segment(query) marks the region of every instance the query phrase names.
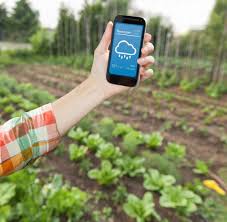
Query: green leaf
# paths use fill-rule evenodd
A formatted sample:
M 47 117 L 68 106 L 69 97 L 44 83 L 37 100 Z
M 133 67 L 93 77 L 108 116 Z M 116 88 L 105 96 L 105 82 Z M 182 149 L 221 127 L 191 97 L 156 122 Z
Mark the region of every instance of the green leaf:
M 0 206 L 2 206 L 8 203 L 9 203 L 10 199 L 15 196 L 15 191 L 16 185 L 11 183 L 1 183 L 0 186 L 0 197 L 1 195 L 0 202 Z
M 145 142 L 148 147 L 153 149 L 154 148 L 160 147 L 162 145 L 163 139 L 163 138 L 159 132 L 153 132 L 153 133 L 149 135 L 145 135 Z
M 153 197 L 151 193 L 147 192 L 148 193 L 145 193 L 142 199 L 140 199 L 136 196 L 132 194 L 129 194 L 127 200 L 127 201 L 123 206 L 123 208 L 126 214 L 131 217 L 136 219 L 137 222 L 144 222 L 148 220 L 152 217 L 159 221 L 160 220 L 160 216 L 157 213 L 154 208 L 155 204 L 154 205 Z
M 164 175 L 160 174 L 158 170 L 152 169 L 150 169 L 144 176 L 144 187 L 149 190 L 155 191 L 159 191 L 168 186 L 173 185 L 176 181 L 174 177 L 170 175 Z

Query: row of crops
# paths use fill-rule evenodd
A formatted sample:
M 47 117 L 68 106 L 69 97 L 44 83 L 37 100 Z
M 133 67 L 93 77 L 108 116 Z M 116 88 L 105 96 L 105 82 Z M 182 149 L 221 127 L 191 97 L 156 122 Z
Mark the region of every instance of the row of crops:
M 55 152 L 55 155 L 63 158 L 67 157 L 80 177 L 90 181 L 93 188 L 87 186 L 85 190 L 75 186 L 64 180 L 62 175 L 47 172 L 49 176 L 43 176 L 43 169 L 37 164 L 0 180 L 0 221 L 52 221 L 84 221 L 99 222 L 113 221 L 116 213 L 116 208 L 128 217 L 138 222 L 155 221 L 207 221 L 222 222 L 226 221 L 225 191 L 213 180 L 209 180 L 209 167 L 202 159 L 192 162 L 187 159 L 187 146 L 166 140 L 160 132 L 144 133 L 127 124 L 116 122 L 110 118 L 105 118 L 94 124 L 94 117 L 88 116 L 76 127 L 70 130 L 63 142 Z M 0 75 L 0 111 L 1 123 L 12 117 L 19 116 L 24 112 L 54 100 L 50 93 L 36 89 L 30 84 L 19 84 L 13 79 L 6 75 Z M 188 178 L 184 176 L 185 171 L 187 175 L 193 175 Z M 100 201 L 105 203 L 100 206 Z

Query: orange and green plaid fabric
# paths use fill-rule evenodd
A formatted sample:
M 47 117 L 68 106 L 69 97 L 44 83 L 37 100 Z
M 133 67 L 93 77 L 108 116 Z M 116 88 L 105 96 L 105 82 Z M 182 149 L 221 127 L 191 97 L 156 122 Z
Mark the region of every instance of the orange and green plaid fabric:
M 57 129 L 56 120 L 50 103 L 41 107 L 31 111 L 23 114 L 21 117 L 17 117 L 12 119 L 0 126 L 0 176 L 4 176 L 22 168 L 39 157 L 49 152 L 55 148 L 60 141 L 60 137 L 59 133 Z

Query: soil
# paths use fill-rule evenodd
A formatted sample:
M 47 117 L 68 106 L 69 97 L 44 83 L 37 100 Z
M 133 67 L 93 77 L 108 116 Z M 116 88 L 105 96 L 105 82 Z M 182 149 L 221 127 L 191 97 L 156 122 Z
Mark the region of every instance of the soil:
M 175 94 L 175 98 L 169 101 L 164 99 L 158 100 L 152 96 L 152 92 L 162 92 L 162 90 L 149 81 L 144 86 L 135 91 L 114 97 L 102 104 L 93 111 L 99 119 L 103 117 L 110 117 L 119 122 L 126 122 L 146 133 L 157 130 L 162 130 L 167 123 L 171 123 L 171 127 L 162 131 L 166 140 L 175 142 L 186 145 L 187 149 L 187 158 L 192 164 L 197 159 L 211 162 L 211 171 L 217 174 L 218 170 L 222 167 L 227 166 L 227 147 L 220 138 L 227 135 L 227 112 L 214 118 L 207 124 L 205 120 L 210 112 L 218 108 L 227 110 L 227 95 L 218 100 L 212 99 L 208 97 L 201 91 L 190 93 L 184 92 L 177 87 L 164 90 Z M 86 78 L 87 73 L 80 71 L 74 71 L 68 68 L 59 66 L 41 65 L 13 65 L 6 69 L 9 75 L 14 77 L 20 82 L 30 82 L 37 87 L 48 91 L 57 97 L 60 97 L 79 84 Z M 68 160 L 68 155 L 58 156 L 52 153 L 44 160 L 48 166 L 52 166 L 53 170 L 63 174 L 65 179 L 71 182 L 70 183 L 90 192 L 103 189 L 94 182 L 88 179 L 85 174 L 81 174 L 78 166 Z M 106 200 L 102 203 L 100 202 L 98 207 L 106 203 L 113 207 L 115 215 L 114 221 L 123 222 L 128 222 L 132 221 L 117 207 L 110 200 Z M 145 191 L 137 185 L 139 181 L 126 178 L 123 182 L 131 193 L 135 193 L 141 196 Z M 160 213 L 171 221 L 177 222 L 181 220 L 169 210 L 162 209 Z M 184 174 L 184 182 L 191 181 L 193 177 L 192 170 L 183 168 L 181 170 Z M 192 221 L 198 222 L 202 221 L 200 218 L 195 216 Z M 203 110 L 209 106 L 211 107 L 208 113 Z

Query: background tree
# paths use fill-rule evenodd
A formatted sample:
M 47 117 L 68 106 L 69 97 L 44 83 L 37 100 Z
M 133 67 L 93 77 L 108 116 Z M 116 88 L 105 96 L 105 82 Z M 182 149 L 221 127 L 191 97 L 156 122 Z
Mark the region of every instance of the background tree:
M 7 32 L 8 19 L 7 12 L 6 8 L 4 4 L 0 4 L 0 41 L 5 39 Z
M 76 49 L 76 44 L 78 36 L 76 30 L 76 26 L 77 26 L 74 15 L 73 14 L 70 10 L 63 5 L 62 5 L 60 9 L 60 14 L 59 19 L 54 38 L 53 45 L 53 50 L 54 54 L 61 55 L 71 55 L 75 53 Z
M 227 0 L 216 0 L 216 3 L 214 8 L 212 12 L 206 29 L 208 45 L 209 53 L 214 62 L 213 61 L 213 66 L 211 74 L 211 80 L 216 81 L 221 77 L 222 78 L 220 75 L 221 71 L 221 67 L 224 61 L 225 53 L 227 50 Z
M 165 51 L 165 47 L 167 42 L 167 36 L 173 36 L 173 30 L 172 25 L 164 21 L 163 17 L 159 16 L 155 16 L 157 17 L 152 17 L 148 20 L 147 25 L 147 31 L 152 34 L 152 41 L 155 47 L 156 51 L 156 56 L 164 55 Z
M 30 37 L 38 30 L 39 26 L 39 18 L 38 20 L 39 15 L 38 12 L 33 10 L 27 0 L 18 0 L 12 14 L 9 19 L 9 31 L 10 39 L 14 41 L 21 42 L 28 42 Z

